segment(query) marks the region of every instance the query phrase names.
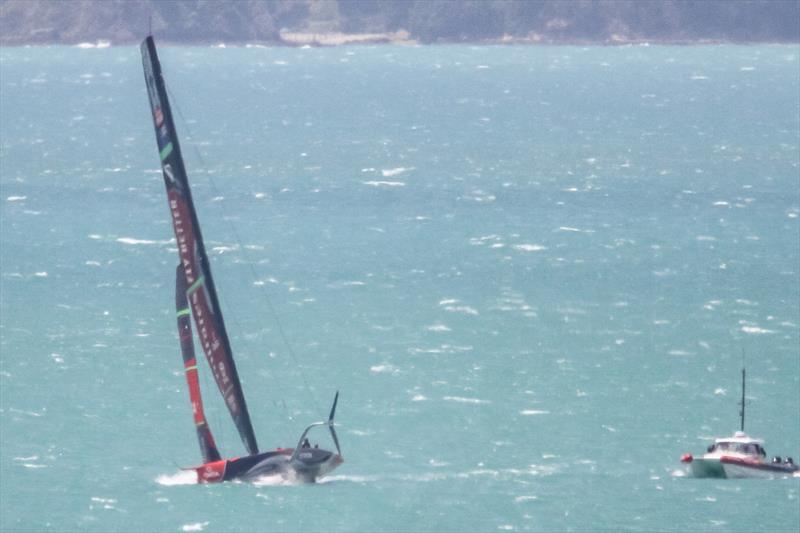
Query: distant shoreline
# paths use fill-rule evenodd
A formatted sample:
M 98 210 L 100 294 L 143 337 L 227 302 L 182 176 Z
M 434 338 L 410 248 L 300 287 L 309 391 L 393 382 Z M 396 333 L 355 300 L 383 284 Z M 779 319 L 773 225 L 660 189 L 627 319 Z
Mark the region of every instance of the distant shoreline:
M 558 39 L 536 34 L 524 37 L 506 35 L 496 38 L 464 40 L 444 40 L 433 42 L 423 42 L 411 38 L 408 32 L 401 30 L 396 32 L 374 33 L 344 33 L 340 32 L 324 33 L 294 32 L 285 31 L 280 33 L 280 40 L 259 41 L 239 40 L 228 41 L 222 40 L 191 40 L 175 41 L 155 35 L 160 44 L 175 46 L 234 47 L 331 47 L 363 45 L 436 46 L 459 45 L 499 45 L 558 46 L 622 46 L 633 45 L 676 46 L 737 45 L 775 44 L 786 45 L 800 45 L 800 41 L 708 39 L 651 39 L 629 38 L 617 34 L 603 40 L 577 39 Z M 37 41 L 6 43 L 0 43 L 0 48 L 47 46 L 69 46 L 83 48 L 107 48 L 113 46 L 131 46 L 138 45 L 139 41 L 127 39 L 114 40 L 99 39 L 95 41 Z
M 462 0 L 297 0 L 274 2 L 247 0 L 209 2 L 205 0 L 0 0 L 0 46 L 61 45 L 91 45 L 99 42 L 121 46 L 138 43 L 151 30 L 159 42 L 199 46 L 224 44 L 234 46 L 327 46 L 388 44 L 417 46 L 430 44 L 611 46 L 640 44 L 675 45 L 800 43 L 800 0 L 709 0 L 695 1 L 671 0 Z

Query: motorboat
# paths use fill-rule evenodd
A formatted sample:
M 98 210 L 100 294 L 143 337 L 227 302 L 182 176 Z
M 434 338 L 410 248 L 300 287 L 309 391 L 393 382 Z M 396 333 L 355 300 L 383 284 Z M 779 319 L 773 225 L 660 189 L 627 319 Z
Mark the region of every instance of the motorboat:
M 748 436 L 744 431 L 745 407 L 745 369 L 742 368 L 742 389 L 740 417 L 740 430 L 735 432 L 732 437 L 717 438 L 714 443 L 708 446 L 707 452 L 697 459 L 690 453 L 684 454 L 681 458 L 681 462 L 687 465 L 692 476 L 699 478 L 757 478 L 800 477 L 800 467 L 796 465 L 791 457 L 783 458 L 776 456 L 767 461 L 767 455 L 763 445 L 763 440 Z
M 772 478 L 796 475 L 800 478 L 800 467 L 796 465 L 791 457 L 782 458 L 776 455 L 768 462 L 766 452 L 763 446 L 763 440 L 750 437 L 742 431 L 736 431 L 732 437 L 718 438 L 708 447 L 707 452 L 697 459 L 691 453 L 683 454 L 681 461 L 689 466 L 691 474 L 697 478 Z

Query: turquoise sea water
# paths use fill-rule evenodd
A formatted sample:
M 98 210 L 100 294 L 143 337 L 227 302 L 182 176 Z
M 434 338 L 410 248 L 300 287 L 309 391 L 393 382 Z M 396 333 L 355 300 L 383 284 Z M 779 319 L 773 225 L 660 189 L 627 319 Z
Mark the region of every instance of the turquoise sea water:
M 747 432 L 765 439 L 768 454 L 800 455 L 800 46 L 778 46 L 485 47 L 205 48 L 162 47 L 160 52 L 199 214 L 260 447 L 293 446 L 305 424 L 324 418 L 335 390 L 342 390 L 337 417 L 345 464 L 319 485 L 193 485 L 178 468 L 200 462 L 176 336 L 173 306 L 175 249 L 137 47 L 0 49 L 0 531 L 797 531 L 800 526 L 800 480 L 695 480 L 681 475 L 680 454 L 702 452 L 711 438 L 738 430 L 739 373 L 744 352 L 748 370 Z M 226 456 L 244 453 L 206 371 L 202 378 L 211 428 Z

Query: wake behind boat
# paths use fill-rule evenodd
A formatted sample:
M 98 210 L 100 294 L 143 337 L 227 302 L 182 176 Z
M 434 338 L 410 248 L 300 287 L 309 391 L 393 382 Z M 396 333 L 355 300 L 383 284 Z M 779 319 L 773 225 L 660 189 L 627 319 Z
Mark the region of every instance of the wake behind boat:
M 691 474 L 698 478 L 771 478 L 793 476 L 800 476 L 800 469 L 789 456 L 784 460 L 779 456 L 773 457 L 771 461 L 766 460 L 767 454 L 763 447 L 763 441 L 744 434 L 745 399 L 745 371 L 743 367 L 742 372 L 742 391 L 740 417 L 740 430 L 730 437 L 716 439 L 714 444 L 709 446 L 706 453 L 699 458 L 694 458 L 692 454 L 687 453 L 682 456 L 681 461 L 688 466 Z
M 179 262 L 176 272 L 176 305 L 178 329 L 190 399 L 192 404 L 196 429 L 204 464 L 192 468 L 197 474 L 198 482 L 205 483 L 233 480 L 253 480 L 264 476 L 277 475 L 302 481 L 312 482 L 330 472 L 343 462 L 334 424 L 334 419 L 338 398 L 337 392 L 327 421 L 314 423 L 307 427 L 294 448 L 281 448 L 265 452 L 259 450 L 228 338 L 190 190 L 189 184 L 153 38 L 149 35 L 141 44 L 142 60 L 161 164 L 179 255 Z M 200 341 L 216 382 L 247 451 L 246 456 L 223 460 L 218 450 L 204 414 L 197 369 L 190 316 L 194 317 Z M 337 453 L 310 446 L 307 437 L 309 431 L 316 426 L 328 426 Z

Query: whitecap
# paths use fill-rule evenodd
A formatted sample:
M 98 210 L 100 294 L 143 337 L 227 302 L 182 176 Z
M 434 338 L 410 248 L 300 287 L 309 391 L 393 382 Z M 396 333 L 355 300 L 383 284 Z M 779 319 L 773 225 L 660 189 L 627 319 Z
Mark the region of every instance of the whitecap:
M 544 246 L 536 244 L 522 244 L 518 245 L 514 245 L 513 248 L 516 250 L 524 252 L 534 252 L 546 250 L 547 248 Z
M 416 167 L 395 167 L 397 168 L 385 169 L 381 170 L 382 177 L 389 177 L 397 175 L 414 169 Z
M 172 474 L 163 474 L 158 476 L 155 480 L 158 484 L 166 486 L 185 485 L 193 485 L 198 483 L 197 473 L 193 470 L 183 470 Z
M 346 281 L 338 285 L 338 286 L 343 287 L 354 287 L 365 286 L 366 284 L 365 282 L 361 281 Z
M 480 189 L 475 189 L 469 193 L 459 198 L 466 200 L 471 200 L 479 203 L 488 202 L 493 202 L 496 200 L 496 196 L 490 193 L 488 193 Z
M 382 181 L 372 180 L 370 181 L 363 181 L 362 184 L 377 187 L 402 187 L 406 186 L 406 182 L 396 181 Z
M 461 403 L 480 404 L 487 404 L 492 403 L 488 400 L 486 400 L 475 398 L 471 398 L 455 396 L 445 396 L 442 400 Z
M 8 196 L 6 200 L 9 202 L 14 202 L 23 201 L 27 199 L 27 197 L 25 196 Z
M 447 332 L 452 330 L 447 326 L 443 324 L 436 324 L 429 326 L 426 328 L 428 331 L 437 332 Z
M 212 252 L 213 252 L 219 255 L 223 254 L 227 252 L 234 251 L 238 249 L 238 246 L 227 246 L 222 245 L 218 246 L 215 246 L 211 248 Z
M 469 243 L 470 245 L 479 246 L 484 244 L 488 241 L 499 241 L 501 238 L 497 235 L 494 234 L 490 235 L 470 238 Z
M 479 315 L 479 312 L 475 309 L 469 306 L 449 306 L 445 307 L 446 311 L 466 314 L 473 315 Z
M 390 364 L 383 364 L 379 365 L 375 365 L 370 367 L 370 371 L 374 373 L 391 373 L 393 374 L 399 372 L 397 368 Z
M 528 409 L 523 410 L 519 411 L 519 414 L 527 416 L 539 415 L 546 414 L 550 414 L 550 411 L 546 410 Z
M 252 484 L 256 486 L 279 486 L 298 485 L 303 483 L 303 481 L 292 474 L 280 474 L 278 475 L 269 475 L 261 476 L 252 481 Z
M 189 532 L 198 531 L 202 531 L 205 527 L 209 525 L 208 521 L 203 522 L 199 522 L 184 524 L 182 527 L 182 531 Z
M 775 332 L 774 330 L 764 329 L 766 328 L 761 328 L 757 326 L 745 326 L 747 325 L 741 327 L 741 331 L 745 333 L 752 334 L 774 334 Z
M 317 481 L 318 484 L 323 483 L 327 483 L 339 481 L 347 481 L 364 484 L 364 483 L 376 481 L 380 478 L 376 476 L 350 475 L 333 475 L 331 476 L 327 476 L 324 478 Z
M 139 239 L 128 237 L 122 237 L 115 240 L 123 244 L 132 245 L 140 245 L 138 244 L 148 245 L 157 244 L 157 241 L 144 239 Z

